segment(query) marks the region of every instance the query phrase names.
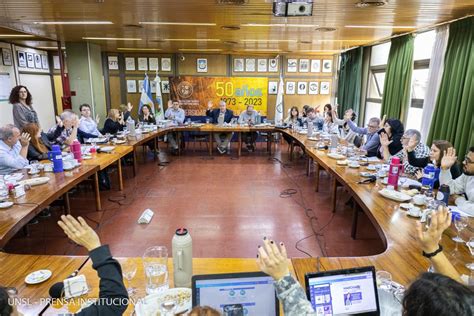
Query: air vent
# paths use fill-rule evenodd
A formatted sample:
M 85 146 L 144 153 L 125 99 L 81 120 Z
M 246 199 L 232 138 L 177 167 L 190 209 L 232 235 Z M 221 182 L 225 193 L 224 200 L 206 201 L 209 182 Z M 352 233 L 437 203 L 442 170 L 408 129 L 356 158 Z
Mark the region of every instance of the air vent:
M 228 30 L 233 31 L 240 30 L 240 27 L 238 26 L 221 26 L 221 29 L 224 30 Z
M 124 24 L 124 27 L 131 28 L 143 28 L 143 27 L 142 25 L 134 24 Z
M 239 43 L 236 41 L 232 41 L 228 40 L 230 41 L 223 41 L 224 44 L 229 45 L 236 45 Z
M 374 7 L 378 7 L 383 6 L 388 3 L 388 1 L 384 1 L 368 0 L 361 0 L 354 5 L 359 8 Z
M 312 41 L 300 41 L 301 44 L 312 44 Z
M 216 4 L 221 5 L 243 5 L 248 3 L 248 0 L 216 0 Z
M 315 31 L 322 32 L 331 32 L 336 31 L 336 28 L 332 27 L 319 27 L 315 29 Z

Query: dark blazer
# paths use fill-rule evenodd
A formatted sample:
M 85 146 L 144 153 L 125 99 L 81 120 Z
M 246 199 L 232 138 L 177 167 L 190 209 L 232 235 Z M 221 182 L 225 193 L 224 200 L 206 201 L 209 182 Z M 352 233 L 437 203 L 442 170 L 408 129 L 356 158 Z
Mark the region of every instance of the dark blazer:
M 154 116 L 151 114 L 147 117 L 149 118 L 145 120 L 144 116 L 141 113 L 139 116 L 139 121 L 145 123 L 152 124 L 156 124 L 156 120 Z
M 124 126 L 118 122 L 111 120 L 113 119 L 107 118 L 104 123 L 104 127 L 102 131 L 103 134 L 107 134 L 107 133 L 111 134 L 115 134 L 118 132 L 123 130 Z
M 28 147 L 27 159 L 30 161 L 35 160 L 43 160 L 48 159 L 48 153 L 42 153 L 37 149 L 30 143 Z M 51 144 L 46 133 L 42 132 L 41 133 L 41 137 L 40 135 L 41 140 L 45 146 L 48 150 L 51 150 L 52 148 Z
M 100 136 L 98 135 L 90 134 L 83 131 L 79 129 L 78 128 L 77 134 L 77 138 L 79 141 L 79 142 L 83 144 L 86 138 L 87 139 L 92 138 L 96 138 Z
M 220 109 L 215 109 L 213 110 L 207 110 L 206 112 L 206 116 L 210 117 L 212 119 L 212 123 L 215 124 L 217 124 L 220 111 Z M 224 122 L 229 123 L 230 123 L 233 117 L 233 113 L 231 110 L 227 109 L 226 110 L 224 117 Z

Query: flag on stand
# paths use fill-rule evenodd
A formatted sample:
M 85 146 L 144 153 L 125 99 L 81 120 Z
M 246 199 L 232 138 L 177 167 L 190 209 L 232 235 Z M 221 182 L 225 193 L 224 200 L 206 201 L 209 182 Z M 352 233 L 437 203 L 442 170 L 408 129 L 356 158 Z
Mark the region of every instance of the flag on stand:
M 281 73 L 279 83 L 275 109 L 275 124 L 278 124 L 276 125 L 282 124 L 283 120 L 283 112 L 284 108 L 283 93 L 284 85 L 282 75 Z
M 156 71 L 156 76 L 154 80 L 154 81 L 156 84 L 156 94 L 155 98 L 158 106 L 157 107 L 155 114 L 156 119 L 159 120 L 164 120 L 163 100 L 162 98 L 161 87 L 161 80 L 158 74 L 158 71 Z
M 150 83 L 148 77 L 148 76 L 145 72 L 145 76 L 142 89 L 141 94 L 139 105 L 139 112 L 140 112 L 143 105 L 148 104 L 151 108 L 153 114 L 154 112 L 154 104 L 152 96 Z

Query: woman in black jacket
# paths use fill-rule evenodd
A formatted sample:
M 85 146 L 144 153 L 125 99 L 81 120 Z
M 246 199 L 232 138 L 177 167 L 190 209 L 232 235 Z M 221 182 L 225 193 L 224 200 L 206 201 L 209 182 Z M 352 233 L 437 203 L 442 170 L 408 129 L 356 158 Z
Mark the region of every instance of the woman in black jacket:
M 119 110 L 117 109 L 110 109 L 108 116 L 104 123 L 104 127 L 102 133 L 103 134 L 110 134 L 114 135 L 118 132 L 123 130 L 125 123 Z
M 396 154 L 403 149 L 401 139 L 404 133 L 404 128 L 403 124 L 400 120 L 396 119 L 389 119 L 385 122 L 384 126 L 378 133 L 380 136 L 380 141 L 381 145 L 378 152 L 378 157 L 387 161 L 389 160 L 391 156 Z
M 35 160 L 43 160 L 48 159 L 48 153 L 52 148 L 51 144 L 46 133 L 42 132 L 41 128 L 39 127 L 37 123 L 28 123 L 23 127 L 22 132 L 25 132 L 29 134 L 31 138 L 30 143 L 28 147 L 27 159 L 30 161 Z M 59 134 L 62 130 L 57 129 Z
M 148 104 L 144 104 L 140 110 L 139 117 L 139 121 L 143 123 L 152 124 L 156 124 L 156 120 L 153 114 L 152 113 L 150 106 Z

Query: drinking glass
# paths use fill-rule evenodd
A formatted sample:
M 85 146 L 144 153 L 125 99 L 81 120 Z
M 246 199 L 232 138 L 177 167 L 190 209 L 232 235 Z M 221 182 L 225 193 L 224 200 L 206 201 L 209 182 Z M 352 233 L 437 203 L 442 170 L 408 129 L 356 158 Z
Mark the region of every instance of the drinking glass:
M 169 288 L 167 263 L 168 261 L 168 252 L 166 246 L 154 246 L 146 249 L 146 250 L 143 256 L 143 261 L 146 277 L 147 278 L 146 293 L 149 294 L 158 293 L 168 289 Z
M 452 238 L 456 243 L 456 247 L 455 251 L 457 251 L 458 243 L 463 242 L 465 241 L 460 237 L 460 235 L 461 231 L 468 226 L 468 218 L 459 214 L 454 217 L 454 224 L 457 231 L 457 236 Z
M 39 162 L 36 160 L 32 160 L 32 162 L 31 160 L 29 164 L 30 166 L 30 172 L 32 175 L 36 175 L 39 171 Z
M 474 257 L 474 237 L 471 237 L 468 242 L 465 243 L 470 251 L 472 257 Z M 474 262 L 473 262 L 466 264 L 466 267 L 471 270 L 471 278 L 473 277 L 474 269 Z
M 433 209 L 434 205 L 433 203 L 434 199 L 434 194 L 432 190 L 430 189 L 431 190 L 427 190 L 424 192 L 425 198 L 425 205 L 426 205 L 428 209 Z
M 379 288 L 388 292 L 391 292 L 392 288 L 392 277 L 390 273 L 386 271 L 381 270 L 376 273 L 377 284 Z
M 127 290 L 129 295 L 132 295 L 136 293 L 136 289 L 132 287 L 130 287 L 130 283 L 136 274 L 137 270 L 137 266 L 135 261 L 131 258 L 130 258 L 128 259 L 127 259 L 121 264 L 123 277 L 128 281 L 128 286 Z

